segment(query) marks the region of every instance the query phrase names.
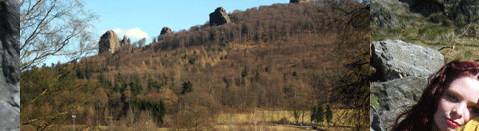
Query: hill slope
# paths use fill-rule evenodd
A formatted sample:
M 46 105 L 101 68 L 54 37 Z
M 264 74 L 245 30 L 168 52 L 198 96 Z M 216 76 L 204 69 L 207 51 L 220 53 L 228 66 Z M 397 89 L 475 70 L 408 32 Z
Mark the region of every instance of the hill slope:
M 328 103 L 335 108 L 357 109 L 355 119 L 368 119 L 366 113 L 369 100 L 368 78 L 369 72 L 369 26 L 357 26 L 365 23 L 369 17 L 358 17 L 362 13 L 347 13 L 362 11 L 369 12 L 369 6 L 355 2 L 343 4 L 320 5 L 312 3 L 290 4 L 277 4 L 249 9 L 243 12 L 237 11 L 229 14 L 234 23 L 217 26 L 209 26 L 208 22 L 203 25 L 191 27 L 188 31 L 184 30 L 170 34 L 158 36 L 154 43 L 131 50 L 123 50 L 113 54 L 105 54 L 83 59 L 79 62 L 57 65 L 50 67 L 35 68 L 29 71 L 22 72 L 22 104 L 27 102 L 22 111 L 32 115 L 22 115 L 22 122 L 42 116 L 33 114 L 40 112 L 53 115 L 57 112 L 71 112 L 79 117 L 76 122 L 89 125 L 111 125 L 110 119 L 129 126 L 142 121 L 153 121 L 159 126 L 167 126 L 173 128 L 199 128 L 193 123 L 199 123 L 201 128 L 212 128 L 217 113 L 236 112 L 248 112 L 256 109 L 289 110 L 294 112 L 297 122 L 300 117 L 299 112 L 310 110 L 312 106 Z M 63 124 L 71 118 L 67 115 L 52 119 L 48 122 Z M 38 104 L 29 103 L 46 89 L 49 94 L 36 100 Z M 357 126 L 367 126 L 367 121 L 361 121 Z M 359 18 L 366 19 L 361 22 L 351 20 Z M 154 116 L 139 115 L 146 112 Z M 62 98 L 52 97 L 56 95 L 67 96 Z M 332 7 L 337 7 L 344 10 L 336 10 Z M 71 103 L 77 103 L 82 106 L 77 106 Z

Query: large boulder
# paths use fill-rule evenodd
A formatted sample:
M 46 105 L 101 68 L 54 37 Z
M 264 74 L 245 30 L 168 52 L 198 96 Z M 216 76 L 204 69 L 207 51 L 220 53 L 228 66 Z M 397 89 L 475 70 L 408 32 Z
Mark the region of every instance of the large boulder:
M 120 41 L 119 41 L 118 37 L 114 31 L 110 30 L 107 30 L 101 37 L 99 43 L 99 54 L 101 54 L 106 51 L 113 53 L 115 52 L 115 49 L 121 47 Z
M 19 43 L 20 35 L 19 36 L 20 28 L 20 6 L 17 0 L 0 0 L 0 16 L 2 19 L 0 22 L 0 45 L 1 43 L 0 49 L 1 69 L 3 73 L 0 73 L 0 130 L 20 130 L 20 73 L 19 69 L 20 65 L 20 57 L 19 59 L 20 51 L 20 47 Z
M 375 82 L 370 84 L 370 131 L 389 131 L 391 126 L 399 115 L 408 109 L 417 102 L 420 98 L 423 90 L 426 89 L 428 77 L 433 74 L 443 66 L 444 62 L 444 56 L 439 52 L 433 49 L 398 40 L 383 40 L 372 42 L 371 49 L 372 56 L 371 59 L 371 64 L 380 75 L 374 75 L 382 78 L 371 78 L 374 79 L 380 79 L 386 82 L 377 83 Z
M 444 56 L 438 51 L 434 49 L 402 41 L 403 40 L 391 40 L 387 39 L 387 40 L 376 41 L 372 42 L 371 49 L 372 55 L 371 60 L 371 64 L 376 70 L 380 75 L 375 76 L 382 76 L 382 78 L 371 78 L 374 79 L 378 79 L 382 81 L 385 81 L 408 76 L 414 76 L 418 77 L 423 76 L 427 76 L 437 71 L 443 66 L 444 62 Z
M 398 115 L 408 109 L 407 107 L 417 103 L 421 95 L 427 84 L 427 76 L 418 77 L 410 76 L 399 79 L 395 79 L 390 81 L 384 82 L 377 84 L 372 84 L 370 87 L 370 97 L 371 101 L 370 110 L 370 127 L 375 131 L 389 131 L 391 127 Z
M 210 20 L 210 26 L 215 26 L 222 25 L 228 23 L 232 22 L 231 21 L 231 19 L 230 19 L 228 14 L 227 14 L 225 9 L 222 7 L 218 7 L 213 13 L 209 14 Z
M 168 27 L 163 27 L 160 33 L 160 35 L 164 35 L 167 34 L 172 33 L 171 29 Z

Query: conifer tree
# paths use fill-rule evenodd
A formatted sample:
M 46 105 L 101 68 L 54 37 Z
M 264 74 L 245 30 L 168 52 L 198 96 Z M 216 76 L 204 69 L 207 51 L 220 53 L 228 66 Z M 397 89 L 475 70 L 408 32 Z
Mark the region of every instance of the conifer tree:
M 311 113 L 311 118 L 310 118 L 312 122 L 316 122 L 317 124 L 316 117 L 317 111 L 317 107 L 313 107 Z
M 182 94 L 184 94 L 188 93 L 192 91 L 192 85 L 190 81 L 186 82 L 184 82 L 183 85 L 183 89 Z
M 326 120 L 328 124 L 328 126 L 331 121 L 332 123 L 333 114 L 332 109 L 331 111 L 330 105 L 327 105 L 326 110 L 326 115 L 325 113 L 326 117 Z
M 322 105 L 319 105 L 317 110 L 316 119 L 317 122 L 320 123 L 324 122 L 324 120 L 325 114 L 324 109 Z

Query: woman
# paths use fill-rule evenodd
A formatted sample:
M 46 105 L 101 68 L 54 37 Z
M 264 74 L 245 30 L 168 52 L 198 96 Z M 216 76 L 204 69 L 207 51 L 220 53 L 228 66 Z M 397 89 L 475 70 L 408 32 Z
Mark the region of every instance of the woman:
M 479 131 L 479 117 L 477 117 L 473 119 L 468 122 L 467 123 L 460 131 Z
M 411 109 L 406 112 L 401 114 L 396 120 L 393 126 L 393 131 L 414 131 L 418 130 L 423 131 L 432 131 L 430 130 L 440 131 L 457 130 L 468 121 L 475 117 L 479 116 L 479 105 L 477 104 L 479 99 L 479 65 L 476 64 L 477 61 L 473 62 L 467 61 L 460 62 L 462 61 L 455 60 L 446 64 L 435 74 L 428 80 L 427 86 L 418 102 Z M 405 117 L 402 121 L 398 123 L 399 119 Z

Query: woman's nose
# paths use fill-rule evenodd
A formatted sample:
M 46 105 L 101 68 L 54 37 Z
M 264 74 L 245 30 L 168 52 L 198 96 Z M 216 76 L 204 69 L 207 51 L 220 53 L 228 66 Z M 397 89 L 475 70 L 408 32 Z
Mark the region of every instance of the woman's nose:
M 467 105 L 462 103 L 454 107 L 452 111 L 454 116 L 452 117 L 459 118 L 463 117 L 463 115 L 467 109 Z

